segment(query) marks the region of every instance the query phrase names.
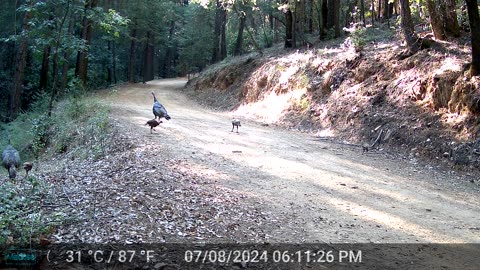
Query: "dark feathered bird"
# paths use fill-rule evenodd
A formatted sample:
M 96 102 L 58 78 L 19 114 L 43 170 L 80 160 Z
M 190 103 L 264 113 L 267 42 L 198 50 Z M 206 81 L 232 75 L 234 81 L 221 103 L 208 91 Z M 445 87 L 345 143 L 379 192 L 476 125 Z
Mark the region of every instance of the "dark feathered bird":
M 168 114 L 164 106 L 158 102 L 158 101 L 154 93 L 152 91 L 153 98 L 154 96 L 153 113 L 156 119 L 158 116 L 160 120 L 162 117 L 168 120 L 172 119 L 171 118 Z
M 2 163 L 5 168 L 9 171 L 9 175 L 10 179 L 12 179 L 16 178 L 16 168 L 19 168 L 20 164 L 20 157 L 18 151 L 10 145 L 8 145 L 5 149 L 2 154 Z
M 233 119 L 232 122 L 232 128 L 231 132 L 233 132 L 235 127 L 237 128 L 237 134 L 238 132 L 238 127 L 242 125 L 241 124 L 240 120 L 236 119 Z
M 152 130 L 156 130 L 154 128 L 158 126 L 160 123 L 164 123 L 161 121 L 157 121 L 156 119 L 152 119 L 152 120 L 147 121 L 145 125 L 149 125 L 151 128 L 150 133 L 152 133 Z
M 29 171 L 32 169 L 33 165 L 31 162 L 26 162 L 24 163 L 23 164 L 23 168 L 25 169 L 26 173 L 26 177 L 28 177 Z

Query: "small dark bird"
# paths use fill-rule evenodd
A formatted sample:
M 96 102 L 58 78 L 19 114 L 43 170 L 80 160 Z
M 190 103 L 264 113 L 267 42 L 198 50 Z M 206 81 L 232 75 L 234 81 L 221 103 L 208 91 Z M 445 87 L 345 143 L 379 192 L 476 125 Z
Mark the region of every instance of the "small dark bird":
M 168 120 L 172 119 L 171 118 L 168 114 L 164 106 L 158 102 L 158 101 L 154 93 L 152 91 L 151 95 L 152 94 L 154 98 L 153 109 L 153 113 L 155 117 L 155 119 L 159 118 L 159 121 L 162 117 Z
M 9 144 L 5 149 L 2 154 L 2 163 L 5 168 L 9 171 L 9 178 L 12 179 L 16 178 L 16 168 L 19 168 L 20 164 L 20 157 L 18 152 L 13 146 Z
M 147 121 L 145 125 L 149 125 L 151 128 L 150 133 L 152 133 L 152 130 L 156 130 L 154 128 L 158 126 L 160 124 L 164 122 L 160 120 L 160 121 L 155 120 L 157 119 L 153 119 L 148 121 Z
M 23 165 L 24 170 L 25 168 L 26 173 L 26 177 L 28 177 L 29 171 L 32 169 L 33 165 L 31 162 L 25 162 Z
M 233 132 L 235 127 L 237 128 L 237 134 L 238 132 L 238 127 L 241 126 L 240 120 L 236 119 L 233 119 L 232 124 L 232 128 L 231 132 Z

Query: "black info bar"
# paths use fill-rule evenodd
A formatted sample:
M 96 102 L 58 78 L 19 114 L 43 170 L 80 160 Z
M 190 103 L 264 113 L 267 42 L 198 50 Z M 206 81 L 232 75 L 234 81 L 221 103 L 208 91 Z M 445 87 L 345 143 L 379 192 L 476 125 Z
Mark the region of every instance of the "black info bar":
M 160 244 L 56 244 L 32 247 L 19 247 L 13 246 L 3 247 L 0 251 L 0 269 L 322 269 L 479 269 L 480 263 L 480 244 L 327 244 L 323 243 L 299 244 L 217 244 L 197 243 L 193 244 L 177 243 L 162 243 Z

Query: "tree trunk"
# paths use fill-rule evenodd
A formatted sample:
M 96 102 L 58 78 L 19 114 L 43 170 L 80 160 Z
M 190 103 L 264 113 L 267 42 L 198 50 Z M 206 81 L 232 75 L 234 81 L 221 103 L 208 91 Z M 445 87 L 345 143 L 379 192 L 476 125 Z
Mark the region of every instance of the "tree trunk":
M 445 23 L 445 32 L 447 36 L 455 37 L 459 37 L 460 35 L 460 29 L 459 24 L 457 19 L 456 6 L 456 1 L 454 0 L 439 0 L 443 3 L 442 4 L 443 15 Z
M 327 18 L 326 29 L 328 30 L 333 28 L 335 23 L 334 12 L 335 14 L 335 2 L 338 0 L 328 0 L 328 1 L 327 6 Z M 326 1 L 327 1 L 327 0 L 323 0 Z
M 360 3 L 360 16 L 363 22 L 363 25 L 366 26 L 365 11 L 365 0 L 361 0 Z
M 402 33 L 405 40 L 410 54 L 413 54 L 419 50 L 419 41 L 418 37 L 414 31 L 414 28 L 411 16 L 411 12 L 408 0 L 400 0 L 401 10 L 401 23 Z
M 77 62 L 75 75 L 81 80 L 84 86 L 86 86 L 88 69 L 88 47 L 91 43 L 92 31 L 92 26 L 93 22 L 87 14 L 89 12 L 97 6 L 99 0 L 88 0 L 85 5 L 85 14 L 83 20 L 83 28 L 81 34 L 81 38 L 85 41 L 85 45 L 87 46 L 86 50 L 79 51 L 77 57 Z
M 154 37 L 152 32 L 151 31 L 147 31 L 146 42 L 144 51 L 144 55 L 143 76 L 143 83 L 145 83 L 154 79 L 154 67 L 153 63 L 154 53 L 154 48 L 153 43 Z
M 333 14 L 335 30 L 335 38 L 340 37 L 340 0 L 333 0 L 334 3 L 333 8 Z
M 234 55 L 236 55 L 237 56 L 242 54 L 243 42 L 243 34 L 245 26 L 245 20 L 246 20 L 245 16 L 240 16 L 240 20 L 238 32 L 234 50 Z
M 116 84 L 117 84 L 117 80 L 116 65 L 117 67 L 116 60 L 116 50 L 115 41 L 112 41 L 112 63 L 113 79 L 113 83 Z
M 308 23 L 308 33 L 311 34 L 314 32 L 313 17 L 313 1 L 315 0 L 308 0 L 308 19 L 307 17 Z
M 326 38 L 326 32 L 328 13 L 328 5 L 327 0 L 319 0 L 322 1 L 321 6 L 321 12 L 319 12 L 321 15 L 320 38 L 321 40 Z
M 15 64 L 15 68 L 12 87 L 10 89 L 8 104 L 7 121 L 13 121 L 18 115 L 20 111 L 21 107 L 21 96 L 23 92 L 23 85 L 25 68 L 27 55 L 28 45 L 28 39 L 27 34 L 29 30 L 29 22 L 32 16 L 30 12 L 26 12 L 24 16 L 22 24 L 22 33 L 20 38 L 16 56 Z M 30 7 L 36 1 L 30 0 L 28 4 Z
M 381 17 L 381 16 L 382 12 L 381 14 L 382 2 L 384 0 L 378 0 L 377 15 L 377 21 L 380 21 Z
M 65 90 L 68 82 L 68 71 L 70 67 L 70 63 L 69 61 L 71 53 L 70 50 L 66 50 L 64 54 L 64 58 L 65 60 L 62 67 L 62 76 L 60 89 L 59 93 L 61 97 L 65 94 Z M 68 34 L 69 36 L 73 36 L 74 32 L 75 20 L 75 15 L 73 14 L 72 13 L 71 18 L 69 24 Z
M 290 7 L 288 7 L 285 12 L 285 16 L 286 24 L 285 29 L 286 27 L 285 44 L 284 48 L 292 48 L 294 47 L 293 38 L 293 15 L 291 10 Z M 288 0 L 284 2 L 288 4 L 289 1 Z
M 433 1 L 435 0 L 426 0 L 427 9 L 430 17 L 430 22 L 435 38 L 439 40 L 445 40 L 446 38 L 445 32 L 444 29 L 444 23 L 443 19 L 438 11 L 438 5 Z
M 130 47 L 129 58 L 129 81 L 130 83 L 134 83 L 135 81 L 135 54 L 136 42 L 136 38 L 137 32 L 136 25 L 135 23 L 133 30 L 132 28 L 131 37 Z
M 43 56 L 41 68 L 40 72 L 39 89 L 46 89 L 48 84 L 49 63 L 50 57 L 51 47 L 50 45 L 46 45 L 44 48 L 43 52 Z
M 112 61 L 108 61 L 107 68 L 107 81 L 108 85 L 112 85 L 113 81 L 113 63 L 110 62 Z M 114 43 L 110 40 L 108 41 L 107 42 L 108 51 L 112 56 L 112 43 Z
M 374 26 L 375 12 L 374 0 L 372 0 L 371 3 L 371 20 L 372 26 Z
M 51 95 L 50 99 L 49 104 L 48 116 L 50 117 L 53 110 L 53 103 L 57 97 L 58 91 L 58 86 L 57 88 L 58 80 L 58 63 L 59 49 L 63 41 L 63 31 L 64 25 L 70 11 L 70 0 L 68 0 L 64 15 L 59 26 L 58 27 L 55 39 L 55 45 L 53 48 L 53 63 L 52 76 L 53 78 Z
M 383 0 L 383 18 L 384 20 L 389 19 L 389 0 Z
M 226 32 L 225 34 L 226 26 L 226 19 L 227 13 L 223 6 L 222 1 L 216 0 L 216 7 L 215 18 L 214 33 L 212 61 L 214 63 L 221 61 L 226 57 Z
M 478 5 L 476 0 L 466 0 L 468 14 L 471 32 L 472 56 L 472 61 L 471 65 L 470 72 L 472 76 L 476 76 L 480 75 L 480 19 Z
M 300 0 L 296 1 L 296 7 L 295 9 L 296 11 L 294 15 L 295 21 L 294 37 L 295 43 L 294 47 L 298 44 L 304 45 L 305 39 L 304 34 L 305 26 L 304 21 L 305 23 L 305 0 Z
M 172 47 L 174 40 L 173 42 L 175 27 L 175 21 L 171 21 L 170 24 L 168 45 L 165 50 L 165 56 L 163 66 L 162 77 L 165 78 L 169 78 L 174 76 L 173 72 L 174 68 L 174 60 L 175 54 L 173 46 Z

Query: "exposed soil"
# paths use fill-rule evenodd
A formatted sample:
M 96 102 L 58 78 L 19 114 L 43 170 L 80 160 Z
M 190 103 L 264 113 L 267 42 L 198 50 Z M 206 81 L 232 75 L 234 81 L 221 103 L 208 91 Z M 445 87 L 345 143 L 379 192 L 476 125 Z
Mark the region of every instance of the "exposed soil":
M 361 53 L 355 50 L 350 39 L 340 39 L 319 43 L 313 48 L 307 49 L 287 50 L 277 47 L 261 56 L 251 55 L 229 59 L 208 69 L 188 83 L 187 92 L 195 100 L 212 108 L 233 112 L 234 116 L 311 133 L 321 137 L 333 137 L 357 144 L 372 143 L 382 129 L 381 148 L 403 153 L 411 157 L 454 165 L 467 171 L 480 169 L 480 128 L 478 119 L 480 110 L 480 78 L 468 76 L 468 64 L 470 57 L 467 35 L 449 42 L 431 42 L 429 47 L 405 59 L 398 56 L 402 54 L 401 42 L 387 31 L 369 28 L 366 36 L 380 36 L 366 43 Z M 391 35 L 386 39 L 385 34 Z
M 53 194 L 58 194 L 56 204 L 66 206 L 55 211 L 70 220 L 58 229 L 48 238 L 51 243 L 233 243 L 480 243 L 480 207 L 478 200 L 480 188 L 474 174 L 464 175 L 385 152 L 361 153 L 361 149 L 302 133 L 264 125 L 251 121 L 243 121 L 238 133 L 231 131 L 231 117 L 228 113 L 215 112 L 201 106 L 187 97 L 182 90 L 185 79 L 151 81 L 147 84 L 127 85 L 104 91 L 99 95 L 111 105 L 115 139 L 108 154 L 100 160 L 77 161 L 68 154 L 42 164 L 47 173 L 39 176 L 55 184 Z M 159 100 L 167 109 L 172 119 L 161 124 L 152 135 L 145 122 L 153 117 L 151 91 L 155 92 Z M 465 251 L 454 249 L 455 258 L 434 262 L 444 269 L 453 269 L 460 261 L 465 269 L 475 269 L 461 261 Z M 396 259 L 412 258 L 409 251 L 387 254 L 392 261 L 377 257 L 373 261 L 382 261 L 382 269 L 398 267 Z M 178 262 L 172 261 L 169 268 L 163 263 L 156 264 L 154 268 L 179 269 Z M 285 265 L 274 269 L 323 269 L 324 266 L 302 268 Z M 419 260 L 415 266 L 430 268 L 432 261 Z M 67 269 L 64 264 L 48 265 L 47 269 Z M 241 264 L 234 267 L 239 269 L 245 266 Z

